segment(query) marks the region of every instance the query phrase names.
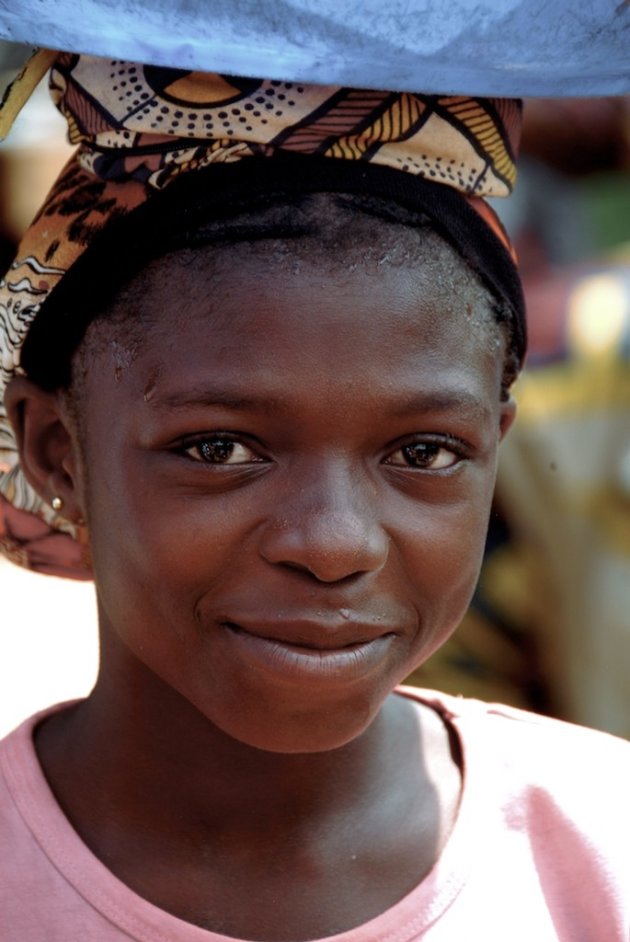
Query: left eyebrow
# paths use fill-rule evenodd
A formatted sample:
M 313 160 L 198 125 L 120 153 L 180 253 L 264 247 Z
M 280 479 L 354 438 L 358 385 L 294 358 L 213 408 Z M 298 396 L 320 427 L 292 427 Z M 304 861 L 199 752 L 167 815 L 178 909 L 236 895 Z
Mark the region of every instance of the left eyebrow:
M 146 400 L 150 406 L 176 412 L 199 408 L 209 408 L 216 407 L 235 412 L 246 412 L 270 415 L 286 415 L 292 412 L 292 402 L 274 394 L 253 396 L 244 395 L 241 390 L 222 387 L 199 386 L 159 393 Z M 492 412 L 485 400 L 466 389 L 414 391 L 405 396 L 404 392 L 398 393 L 392 401 L 383 400 L 383 405 L 394 418 L 404 418 L 414 415 L 456 413 L 461 416 L 482 421 L 491 417 Z M 378 400 L 366 389 L 366 399 L 374 399 L 374 406 L 378 406 Z
M 467 390 L 450 390 L 442 392 L 433 391 L 426 393 L 416 393 L 395 408 L 393 413 L 398 417 L 404 417 L 410 414 L 432 412 L 439 413 L 456 411 L 460 413 L 465 413 L 475 418 L 486 419 L 491 416 L 491 408 L 481 399 Z
M 278 397 L 248 397 L 222 390 L 202 388 L 193 388 L 156 396 L 147 401 L 153 406 L 164 408 L 174 411 L 186 410 L 197 407 L 203 407 L 207 408 L 216 406 L 233 411 L 253 411 L 267 413 L 284 411 L 287 407 Z

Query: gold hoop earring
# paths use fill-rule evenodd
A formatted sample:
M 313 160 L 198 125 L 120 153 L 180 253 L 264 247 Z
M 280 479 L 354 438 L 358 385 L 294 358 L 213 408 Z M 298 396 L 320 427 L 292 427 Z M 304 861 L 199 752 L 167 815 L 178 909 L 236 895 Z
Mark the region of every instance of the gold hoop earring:
M 57 512 L 61 511 L 64 505 L 64 502 L 62 498 L 58 496 L 54 496 L 51 501 L 51 505 L 53 509 Z

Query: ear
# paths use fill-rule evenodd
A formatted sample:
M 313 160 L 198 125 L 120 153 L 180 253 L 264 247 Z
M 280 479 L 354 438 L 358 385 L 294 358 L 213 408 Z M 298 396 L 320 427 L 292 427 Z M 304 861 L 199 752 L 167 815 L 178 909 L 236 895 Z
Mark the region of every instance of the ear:
M 515 420 L 517 409 L 515 400 L 510 395 L 507 401 L 501 403 L 501 407 L 499 425 L 499 439 L 502 440 L 509 430 Z
M 5 392 L 5 407 L 16 436 L 22 467 L 26 478 L 41 498 L 49 505 L 55 496 L 63 499 L 63 517 L 78 523 L 83 517 L 83 492 L 79 443 L 59 394 L 45 392 L 25 377 L 12 378 Z

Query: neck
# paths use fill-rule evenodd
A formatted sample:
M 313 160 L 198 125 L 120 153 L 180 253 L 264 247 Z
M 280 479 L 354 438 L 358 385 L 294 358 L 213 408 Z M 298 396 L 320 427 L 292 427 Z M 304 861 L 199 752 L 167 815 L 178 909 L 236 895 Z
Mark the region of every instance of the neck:
M 133 658 L 128 658 L 123 675 L 111 672 L 106 655 L 96 689 L 84 703 L 54 716 L 39 729 L 36 743 L 41 762 L 59 802 L 79 835 L 97 856 L 120 880 L 153 904 L 189 922 L 236 938 L 289 940 L 319 938 L 349 929 L 385 911 L 410 891 L 433 866 L 452 827 L 458 806 L 460 783 L 443 722 L 427 707 L 420 714 L 404 697 L 389 697 L 372 723 L 356 739 L 334 750 L 304 754 L 279 754 L 255 749 L 226 735 L 181 696 Z
M 415 711 L 403 699 L 390 696 L 372 724 L 356 739 L 331 751 L 301 754 L 279 754 L 256 749 L 227 735 L 139 661 L 129 656 L 113 671 L 110 664 L 111 652 L 104 650 L 98 681 L 89 699 L 51 720 L 39 733 L 36 744 L 45 770 L 61 804 L 70 815 L 82 795 L 90 796 L 91 815 L 98 800 L 107 819 L 115 808 L 116 814 L 165 822 L 172 818 L 180 832 L 187 817 L 192 829 L 201 819 L 214 827 L 238 822 L 238 828 L 260 828 L 261 819 L 273 827 L 290 822 L 293 829 L 303 820 L 311 826 L 318 816 L 329 820 L 351 808 L 358 811 L 385 788 L 392 768 L 404 761 L 421 769 L 420 732 Z

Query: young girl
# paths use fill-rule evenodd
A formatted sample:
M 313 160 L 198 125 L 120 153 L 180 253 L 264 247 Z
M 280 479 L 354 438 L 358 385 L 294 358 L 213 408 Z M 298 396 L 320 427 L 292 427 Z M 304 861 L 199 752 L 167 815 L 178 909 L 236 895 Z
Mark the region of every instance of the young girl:
M 6 429 L 2 509 L 5 546 L 36 569 L 95 574 L 102 658 L 96 688 L 85 701 L 58 706 L 27 722 L 0 745 L 1 924 L 3 940 L 309 940 L 335 937 L 335 942 L 427 939 L 628 940 L 630 909 L 626 801 L 630 748 L 621 741 L 505 708 L 395 687 L 450 636 L 467 607 L 478 573 L 493 488 L 498 444 L 515 415 L 508 390 L 525 353 L 522 301 L 506 241 L 479 196 L 510 186 L 517 104 L 319 88 L 184 73 L 79 57 L 60 57 L 52 81 L 80 148 L 32 227 L 3 286 L 5 404 L 14 434 Z

